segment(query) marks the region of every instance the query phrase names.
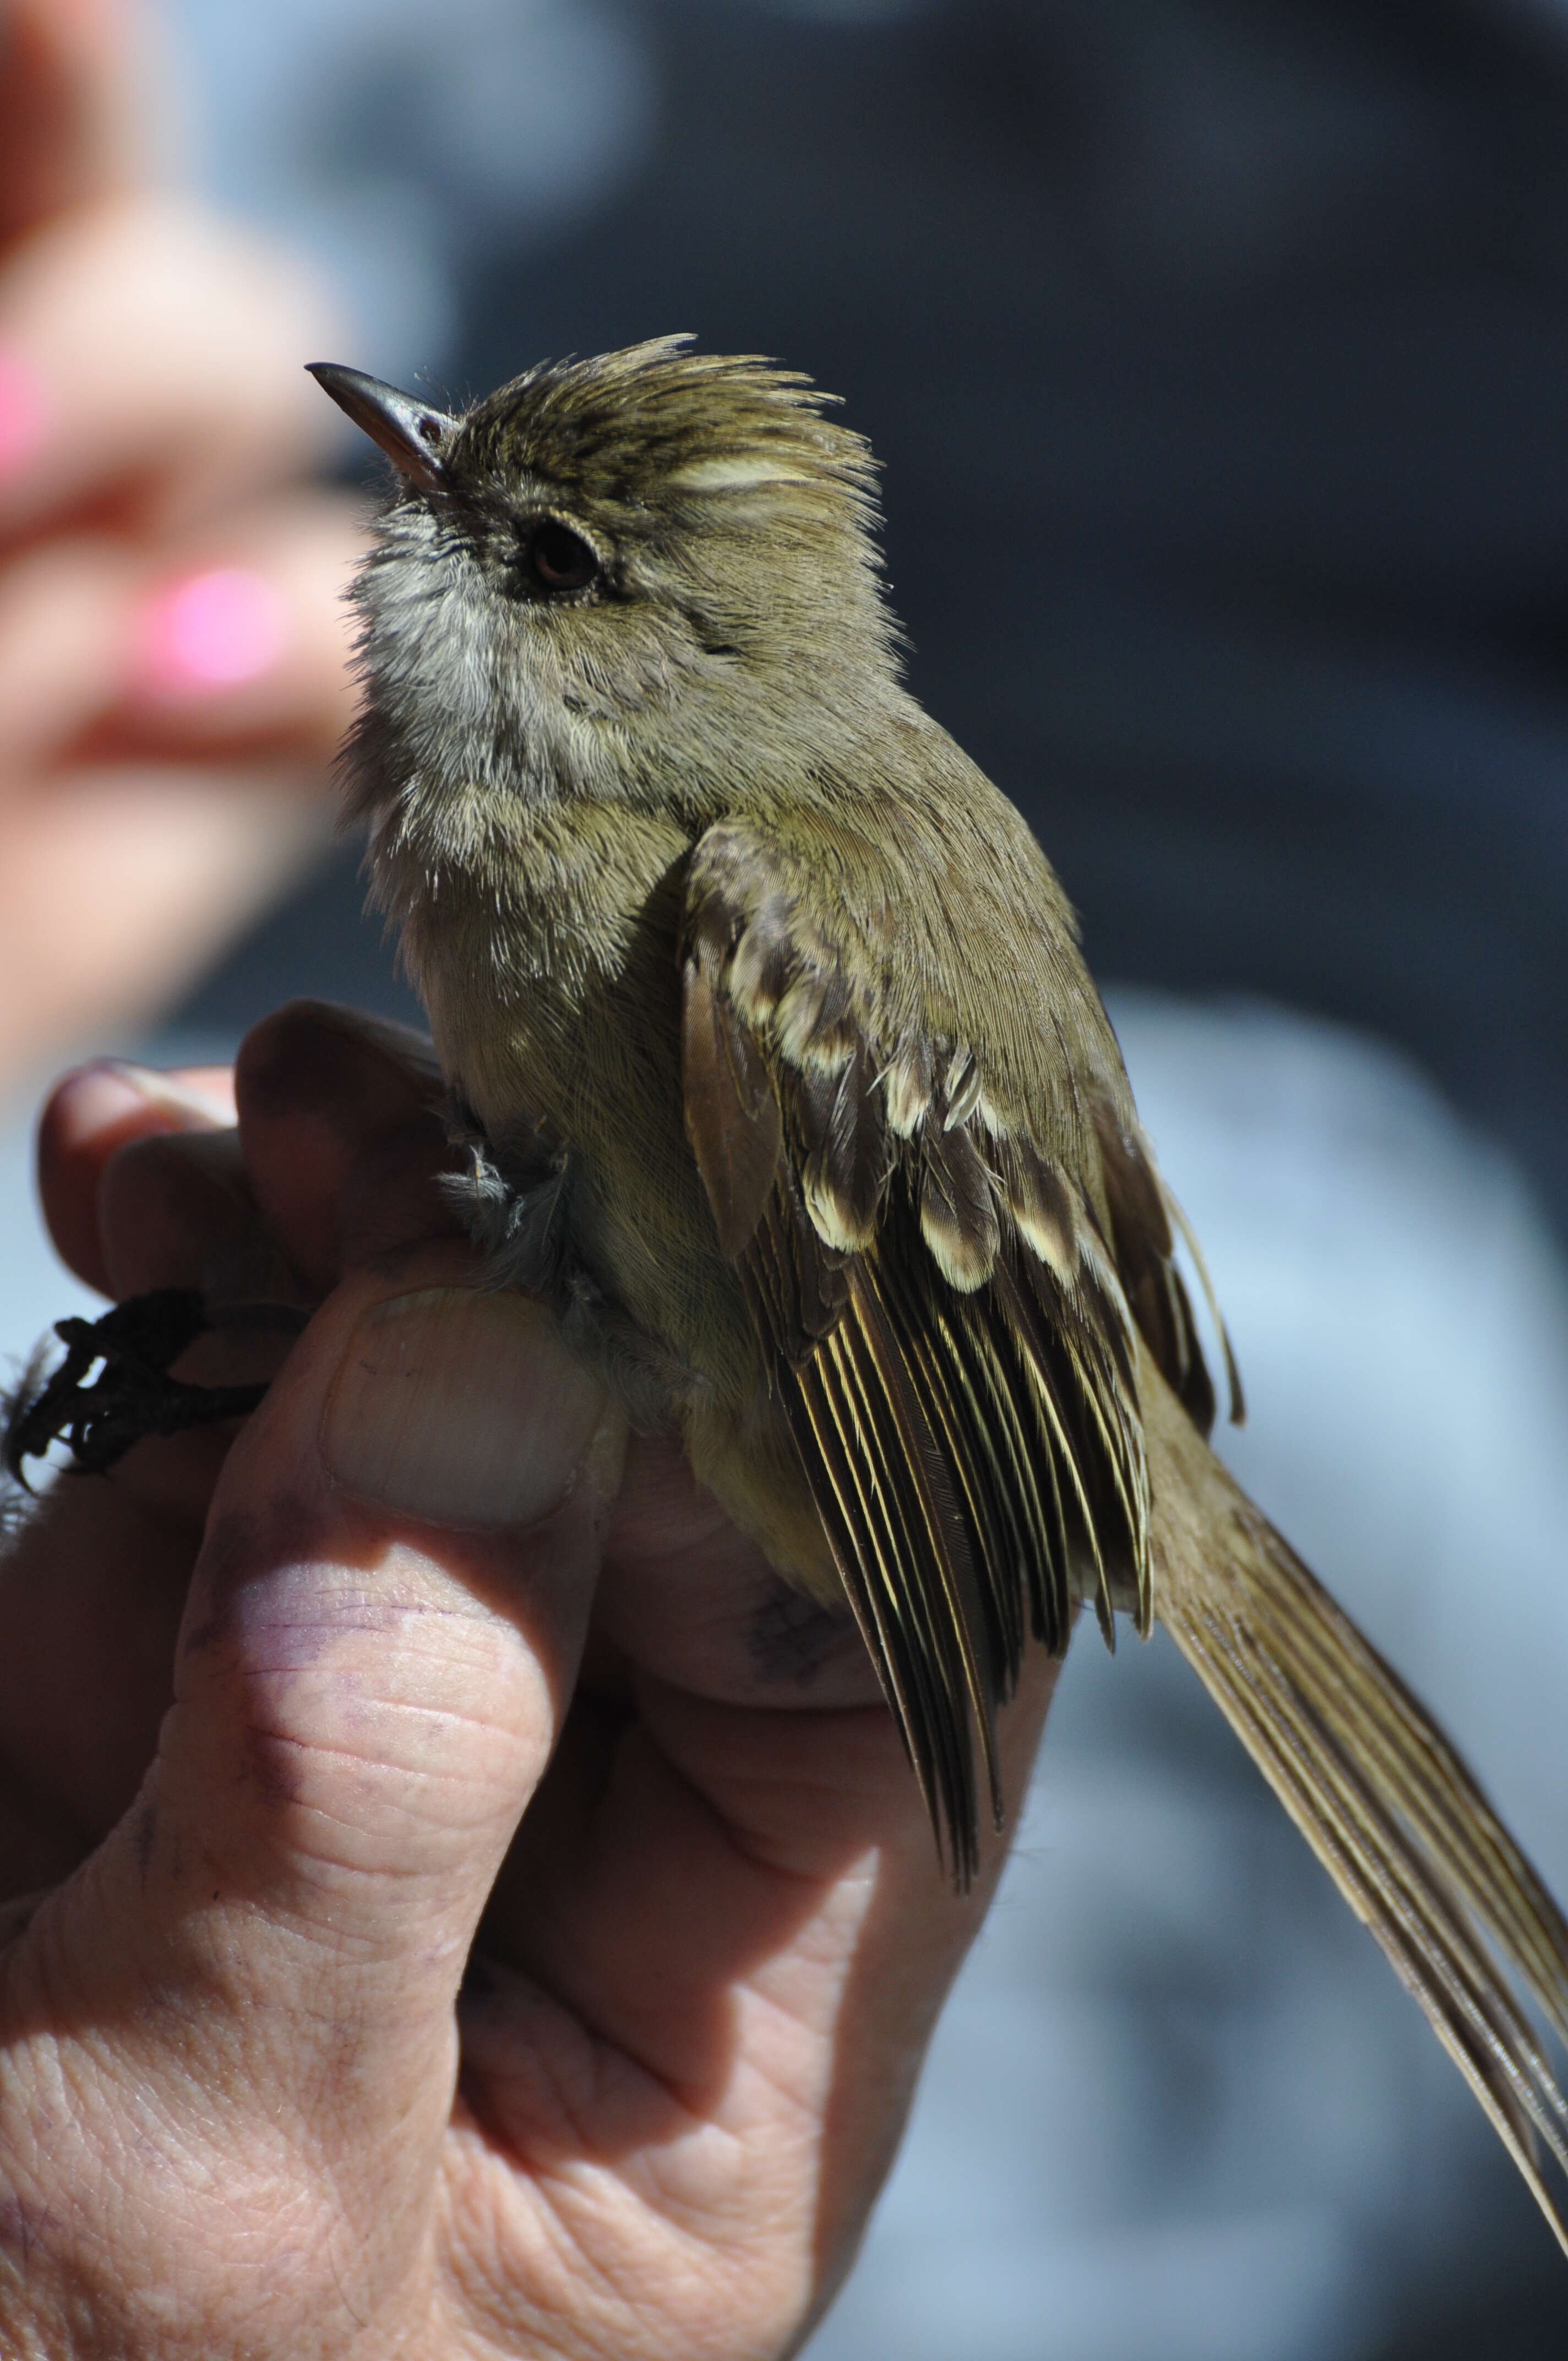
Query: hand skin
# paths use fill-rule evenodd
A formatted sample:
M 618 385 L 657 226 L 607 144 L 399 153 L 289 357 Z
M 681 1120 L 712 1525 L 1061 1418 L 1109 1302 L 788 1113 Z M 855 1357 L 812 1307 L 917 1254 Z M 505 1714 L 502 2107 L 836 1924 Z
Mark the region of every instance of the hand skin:
M 245 1430 L 141 1444 L 110 1479 L 61 1480 L 0 1566 L 0 1889 L 20 1930 L 0 1956 L 0 2350 L 19 2356 L 765 2356 L 794 2350 L 844 2275 L 894 2148 L 932 2021 L 993 1888 L 1002 1846 L 961 1902 L 939 1873 L 924 1810 L 854 1630 L 784 1595 L 663 1442 L 632 1439 L 536 1305 L 481 1290 L 433 1184 L 446 1152 L 430 1107 L 433 1071 L 413 1038 L 301 1003 L 252 1033 L 236 1066 L 238 1131 L 219 1129 L 225 1076 L 87 1068 L 57 1088 L 41 1127 L 43 1196 L 60 1247 L 82 1275 L 117 1292 L 191 1281 L 318 1306 Z M 1003 1730 L 1015 1814 L 1049 1693 L 1038 1656 Z M 438 1289 L 439 1335 L 363 1319 L 372 1306 Z M 280 1351 L 257 1334 L 203 1346 L 209 1378 Z
M 302 270 L 164 185 L 158 152 L 170 111 L 149 12 L 132 0 L 7 0 L 0 22 L 0 1076 L 36 1071 L 57 1046 L 166 1002 L 323 841 L 328 824 L 323 784 L 351 703 L 342 592 L 360 542 L 352 503 L 308 486 L 323 447 L 320 401 L 301 364 L 342 335 Z

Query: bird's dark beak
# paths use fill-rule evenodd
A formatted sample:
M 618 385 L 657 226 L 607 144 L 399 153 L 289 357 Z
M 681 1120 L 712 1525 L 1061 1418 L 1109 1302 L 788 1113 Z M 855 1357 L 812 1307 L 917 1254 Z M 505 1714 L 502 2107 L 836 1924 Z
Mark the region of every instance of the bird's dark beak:
M 451 416 L 364 373 L 339 364 L 307 364 L 308 370 L 329 395 L 380 448 L 403 476 L 422 489 L 435 489 L 443 480 L 443 453 L 458 423 Z

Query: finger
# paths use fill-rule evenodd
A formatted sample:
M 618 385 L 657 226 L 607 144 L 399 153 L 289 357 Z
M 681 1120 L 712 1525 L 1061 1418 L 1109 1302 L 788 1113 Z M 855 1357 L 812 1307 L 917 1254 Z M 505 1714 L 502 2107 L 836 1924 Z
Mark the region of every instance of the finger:
M 102 731 L 106 741 L 169 751 L 283 741 L 326 763 L 337 749 L 356 709 L 349 583 L 367 545 L 356 503 L 314 494 L 225 519 L 220 538 L 137 586 L 137 608 Z
M 39 1191 L 57 1242 L 78 1272 L 120 1300 L 170 1285 L 198 1290 L 215 1325 L 179 1365 L 179 1373 L 206 1384 L 269 1379 L 293 1324 L 269 1316 L 280 1310 L 309 1308 L 347 1259 L 362 1263 L 454 1229 L 436 1181 L 448 1159 L 444 1133 L 427 1108 L 439 1077 L 422 1037 L 354 1012 L 300 1003 L 256 1030 L 241 1050 L 252 1160 L 248 1164 L 238 1128 L 214 1128 L 214 1118 L 233 1106 L 233 1080 L 225 1070 L 191 1070 L 173 1075 L 106 1061 L 66 1077 L 50 1096 L 39 1129 Z M 133 1451 L 115 1480 L 182 1516 L 202 1512 L 226 1436 L 205 1432 Z M 313 1259 L 326 1275 L 313 1290 L 298 1267 Z
M 72 1868 L 126 1807 L 151 1758 L 160 1721 L 171 1700 L 173 1643 L 204 1516 L 232 1431 L 208 1430 L 139 1445 L 108 1479 L 59 1480 L 0 1561 L 0 1891 L 12 1891 Z M 245 1196 L 235 1131 L 215 1127 L 225 1077 L 190 1075 L 179 1081 L 126 1068 L 97 1067 L 66 1079 L 46 1110 L 44 1165 L 51 1213 L 93 1228 L 95 1251 L 106 1266 L 141 1257 L 131 1276 L 152 1286 L 192 1282 L 236 1240 L 266 1246 Z M 188 1356 L 181 1374 L 203 1377 Z
M 453 1226 L 433 1176 L 446 1161 L 444 1134 L 433 1110 L 444 1087 L 427 1037 L 352 1009 L 300 1000 L 260 1023 L 242 1043 L 237 1069 L 158 1070 L 105 1060 L 67 1074 L 49 1095 L 39 1124 L 38 1178 L 44 1212 L 60 1255 L 86 1281 L 119 1297 L 164 1284 L 211 1285 L 213 1248 L 227 1235 L 218 1197 L 190 1198 L 187 1187 L 206 1188 L 212 1161 L 184 1135 L 237 1116 L 246 1202 L 255 1235 L 324 1291 L 338 1277 L 349 1233 L 362 1260 Z M 422 1159 L 411 1173 L 400 1160 L 411 1136 Z
M 111 1293 L 121 1301 L 156 1288 L 171 1287 L 198 1290 L 210 1299 L 221 1291 L 225 1304 L 251 1297 L 258 1302 L 285 1302 L 298 1291 L 283 1258 L 266 1234 L 245 1169 L 237 1127 L 191 1130 L 171 1137 L 153 1132 L 122 1145 L 104 1167 L 99 1198 L 99 1225 Z
M 237 1128 L 205 1126 L 201 1077 L 175 1080 L 130 1066 L 98 1067 L 67 1079 L 46 1111 L 40 1164 L 49 1215 L 92 1234 L 93 1251 L 77 1250 L 118 1301 L 170 1286 L 195 1290 L 204 1300 L 212 1325 L 175 1365 L 177 1376 L 209 1386 L 270 1382 L 305 1314 L 326 1289 L 302 1278 L 295 1257 L 322 1238 L 337 1241 L 332 1255 L 363 1262 L 453 1230 L 435 1180 L 448 1155 L 441 1128 L 423 1110 L 432 1086 L 428 1053 L 419 1037 L 377 1020 L 302 1004 L 259 1029 L 246 1046 L 252 1131 L 261 1138 L 260 1175 L 286 1175 L 287 1196 L 280 1210 L 261 1202 Z M 114 1489 L 183 1527 L 203 1517 L 234 1425 L 228 1422 L 137 1445 L 115 1470 Z M 333 1120 L 312 1126 L 312 1093 L 322 1093 Z
M 0 242 L 11 239 L 41 219 L 132 187 L 149 167 L 150 125 L 159 108 L 158 65 L 144 9 L 125 0 L 8 0 L 0 25 Z
M 172 1701 L 173 1651 L 201 1531 L 202 1498 L 171 1500 L 172 1487 L 65 1478 L 56 1483 L 0 1561 L 0 1894 L 12 1894 L 69 1875 L 127 1809 L 152 1758 L 163 1718 Z M 203 1489 L 209 1498 L 221 1459 L 213 1460 Z
M 450 1159 L 437 1110 L 444 1104 L 445 1084 L 429 1039 L 393 1024 L 322 1002 L 291 1003 L 252 1030 L 241 1047 L 236 1065 L 236 1104 L 247 1173 L 265 1223 L 307 1283 L 324 1292 L 339 1277 L 348 1253 L 350 1224 L 357 1225 L 360 1259 L 406 1238 L 452 1231 L 456 1224 L 435 1183 Z M 376 1146 L 411 1153 L 397 1174 L 382 1170 L 350 1193 L 350 1178 Z
M 633 1446 L 607 1548 L 594 1625 L 618 1675 L 606 1709 L 587 1698 L 503 1871 L 483 1927 L 485 1956 L 523 1974 L 622 2056 L 740 2129 L 746 2104 L 731 2028 L 749 2012 L 774 2015 L 787 2037 L 777 2062 L 800 2086 L 828 2071 L 831 2025 L 851 1969 L 856 1991 L 886 1989 L 857 2061 L 859 2102 L 845 2114 L 844 2206 L 868 2202 L 885 2162 L 885 2113 L 864 2096 L 916 2056 L 1002 1864 L 1004 1845 L 991 1841 L 973 1893 L 955 1898 L 940 1866 L 924 1805 L 857 1629 L 848 1613 L 787 1589 L 704 1492 L 673 1446 L 652 1440 Z M 486 2116 L 525 2149 L 540 2127 L 528 2115 L 538 2093 L 526 2054 L 538 2018 L 505 1976 L 473 1999 L 472 2062 Z M 1004 1782 L 1012 1813 L 1017 1811 L 1056 1670 L 1041 1653 L 1002 1722 Z
M 319 769 L 266 754 L 224 761 L 99 764 L 59 772 L 45 793 L 7 809 L 0 877 L 0 1073 L 31 1071 L 54 1049 L 109 1025 L 144 1021 L 169 1003 L 326 847 L 328 818 L 309 788 Z
M 0 572 L 0 794 L 9 802 L 35 783 L 38 771 L 99 718 L 115 698 L 126 670 L 136 611 L 137 568 L 127 551 L 104 538 L 71 538 L 25 553 Z
M 1004 1848 L 991 1841 L 971 1891 L 957 1895 L 940 1871 L 912 1775 L 886 1708 L 765 1713 L 641 1684 L 632 1718 L 580 1705 L 500 1879 L 460 2005 L 466 2095 L 498 2153 L 532 2158 L 567 2235 L 597 2235 L 578 2178 L 611 2145 L 620 2176 L 675 2216 L 717 2282 L 746 2293 L 762 2349 L 786 2350 L 854 2247 L 891 2161 L 937 2014 L 993 1891 Z M 1015 1822 L 1057 1666 L 1036 1650 L 1000 1731 L 1004 1789 Z M 471 2262 L 498 2308 L 514 2304 L 519 2256 L 483 2248 Z
M 536 1305 L 475 1287 L 466 1252 L 449 1247 L 420 1255 L 396 1277 L 361 1275 L 328 1301 L 228 1458 L 196 1571 L 176 1663 L 176 1697 L 143 1797 L 91 1865 L 27 1932 L 93 2037 L 72 2079 L 74 2121 L 123 2109 L 125 2083 L 155 2094 L 148 2136 L 174 2154 L 220 2157 L 226 2204 L 244 2207 L 249 2159 L 269 2181 L 294 2158 L 302 2182 L 333 2187 L 352 2213 L 345 2252 L 384 2263 L 389 2221 L 404 2238 L 410 2186 L 427 2193 L 452 2099 L 454 2000 L 474 1927 L 501 1856 L 548 1758 L 575 1674 L 624 1437 L 620 1419 Z
M 575 1761 L 564 1758 L 522 1834 L 487 1920 L 486 1948 L 538 1975 L 570 2006 L 661 2074 L 695 2072 L 687 2044 L 702 2048 L 715 2001 L 742 1960 L 771 1958 L 795 1910 L 788 1890 L 811 1885 L 808 1916 L 841 1881 L 873 1874 L 916 1923 L 948 1890 L 923 1801 L 885 1703 L 833 1701 L 876 1686 L 852 1660 L 834 1652 L 819 1703 L 806 1693 L 740 1703 L 636 1673 L 630 1703 L 612 1704 L 602 1720 L 590 1710 Z M 1015 1817 L 1057 1668 L 1041 1650 L 1000 1723 L 1004 1792 Z M 641 1875 L 643 1853 L 682 1862 L 667 1891 Z M 1003 1843 L 985 1843 L 976 1892 L 987 1893 L 1005 1857 Z M 737 1543 L 727 1531 L 717 1538 L 717 1563 L 731 1562 Z M 699 1591 L 714 1567 L 697 1553 L 689 1570 Z M 663 1959 L 669 1973 L 644 1983 L 638 1964 Z M 696 1651 L 699 1669 L 712 1662 L 704 1634 Z M 946 1907 L 937 1912 L 939 1927 L 953 1924 Z
M 0 1756 L 24 1785 L 26 1809 L 8 1817 L 0 1794 L 0 1893 L 63 1874 L 125 1810 L 148 1762 L 171 1692 L 172 1643 L 201 1529 L 235 1428 L 228 1423 L 137 1445 L 105 1481 L 58 1483 L 0 1566 Z M 120 1297 L 167 1285 L 193 1286 L 239 1310 L 180 1363 L 178 1374 L 214 1384 L 271 1377 L 286 1348 L 276 1325 L 243 1324 L 255 1303 L 296 1304 L 302 1299 L 247 1185 L 236 1131 L 220 1127 L 233 1110 L 232 1076 L 220 1068 L 174 1073 L 105 1062 L 66 1077 L 50 1096 L 40 1126 L 40 1193 L 57 1241 L 84 1278 Z M 398 1210 L 408 1191 L 384 1188 L 388 1125 L 394 1141 L 408 1110 L 394 1088 L 374 1089 L 378 1070 L 419 1068 L 418 1040 L 365 1019 L 362 1055 L 370 1075 L 356 1095 L 361 1118 L 316 1169 L 319 1185 L 358 1202 L 378 1189 L 380 1243 L 389 1249 L 421 1233 L 419 1218 L 399 1232 Z M 347 1012 L 335 1012 L 323 1031 L 347 1043 L 357 1038 Z M 312 1142 L 304 1129 L 293 1146 L 296 1180 L 310 1169 Z M 345 1137 L 359 1161 L 345 1172 L 339 1151 Z
M 167 527 L 197 518 L 332 445 L 333 422 L 299 359 L 332 338 L 333 313 L 297 265 L 183 201 L 147 197 L 67 216 L 27 240 L 0 270 L 0 385 L 9 386 L 13 426 L 0 440 L 0 533 L 15 534 L 141 486 L 145 511 Z
M 115 1152 L 133 1140 L 155 1135 L 210 1129 L 234 1121 L 232 1075 L 225 1068 L 190 1068 L 165 1072 L 117 1060 L 100 1060 L 65 1075 L 49 1094 L 38 1123 L 38 1173 L 40 1202 L 52 1241 L 65 1264 L 80 1278 L 106 1295 L 113 1291 L 100 1229 L 99 1199 L 104 1168 Z
M 0 1062 L 17 1065 L 79 1029 L 147 1015 L 180 988 L 325 841 L 325 765 L 350 708 L 342 588 L 352 552 L 341 504 L 312 501 L 236 528 L 223 565 L 189 567 L 152 588 L 121 551 L 79 541 L 31 554 L 0 574 L 0 793 L 10 792 L 0 878 Z
M 225 518 L 220 533 L 148 562 L 123 544 L 104 537 L 65 536 L 16 556 L 0 573 L 0 796 L 47 789 L 49 770 L 62 760 L 208 756 L 225 749 L 275 747 L 311 769 L 317 790 L 354 710 L 350 619 L 345 594 L 364 544 L 349 502 L 311 494 Z
M 824 1603 L 785 1584 L 697 1482 L 684 1454 L 672 1442 L 650 1436 L 633 1443 L 607 1548 L 595 1613 L 595 1637 L 610 1645 L 624 1673 L 718 1701 L 779 1710 L 874 1705 L 882 1696 L 866 1648 L 846 1602 Z
M 227 1067 L 182 1067 L 170 1073 L 117 1060 L 80 1067 L 53 1087 L 38 1127 L 38 1189 L 58 1254 L 89 1284 L 120 1300 L 156 1287 L 201 1287 L 212 1299 L 239 1300 L 221 1280 L 225 1257 L 248 1265 L 241 1281 L 259 1301 L 258 1271 L 271 1257 L 281 1301 L 296 1301 L 292 1273 L 309 1269 L 324 1292 L 348 1257 L 362 1262 L 455 1228 L 435 1182 L 446 1161 L 446 1139 L 432 1107 L 444 1088 L 430 1040 L 391 1022 L 319 1001 L 295 1001 L 246 1036 L 238 1066 L 244 1132 L 221 1127 L 237 1118 L 236 1079 Z

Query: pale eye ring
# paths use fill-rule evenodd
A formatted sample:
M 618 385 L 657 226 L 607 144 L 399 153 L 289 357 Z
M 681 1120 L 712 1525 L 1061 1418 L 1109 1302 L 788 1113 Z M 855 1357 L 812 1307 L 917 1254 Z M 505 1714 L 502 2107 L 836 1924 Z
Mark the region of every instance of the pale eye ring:
M 598 555 L 585 539 L 557 519 L 546 518 L 534 526 L 526 537 L 523 546 L 524 565 L 537 585 L 546 592 L 559 593 L 586 589 L 596 580 L 600 569 Z

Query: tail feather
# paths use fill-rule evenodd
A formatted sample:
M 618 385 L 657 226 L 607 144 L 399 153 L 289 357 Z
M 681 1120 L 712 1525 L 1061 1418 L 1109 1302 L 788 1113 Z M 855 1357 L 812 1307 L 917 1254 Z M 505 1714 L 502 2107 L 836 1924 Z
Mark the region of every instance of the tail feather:
M 1542 2148 L 1568 2180 L 1568 2106 L 1498 1961 L 1518 1977 L 1558 2034 L 1568 2039 L 1568 1927 L 1455 1752 L 1387 1666 L 1214 1458 L 1146 1354 L 1138 1370 L 1151 1462 L 1155 1609 L 1354 1912 L 1370 1929 L 1474 2090 L 1567 2252 L 1568 2213 L 1546 2180 Z

